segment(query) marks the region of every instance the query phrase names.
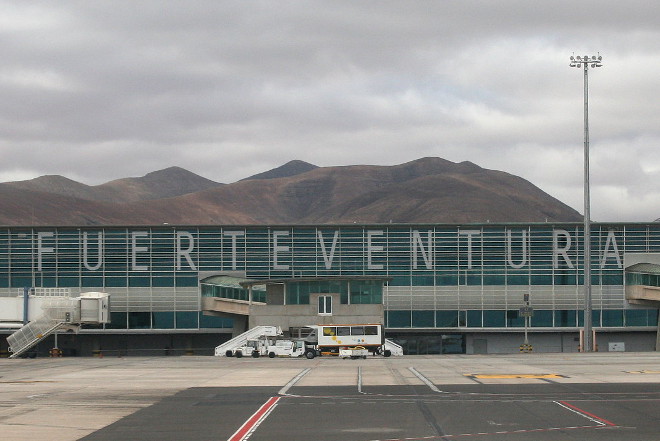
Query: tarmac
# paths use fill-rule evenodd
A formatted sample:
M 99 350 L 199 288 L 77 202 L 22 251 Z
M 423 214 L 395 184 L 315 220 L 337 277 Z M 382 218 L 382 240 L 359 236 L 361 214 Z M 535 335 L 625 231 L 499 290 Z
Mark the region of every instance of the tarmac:
M 485 355 L 444 355 L 381 357 L 354 360 L 329 357 L 306 359 L 232 358 L 203 356 L 0 359 L 0 437 L 5 441 L 49 440 L 56 441 L 159 440 L 208 441 L 315 440 L 374 441 L 479 439 L 484 441 L 501 440 L 660 440 L 660 352 L 638 353 L 593 353 Z

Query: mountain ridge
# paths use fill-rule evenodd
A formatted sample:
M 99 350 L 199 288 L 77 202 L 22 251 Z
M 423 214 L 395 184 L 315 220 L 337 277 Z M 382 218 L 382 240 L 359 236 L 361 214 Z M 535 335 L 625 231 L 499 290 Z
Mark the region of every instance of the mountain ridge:
M 92 187 L 60 176 L 44 176 L 31 180 L 0 184 L 0 204 L 11 209 L 0 213 L 0 225 L 157 225 L 165 223 L 186 225 L 225 224 L 306 224 L 359 223 L 462 223 L 485 222 L 575 222 L 583 220 L 579 213 L 546 193 L 525 179 L 500 171 L 486 169 L 467 161 L 456 163 L 440 158 L 421 158 L 406 163 L 390 166 L 362 165 L 319 167 L 303 161 L 291 161 L 279 167 L 230 184 L 222 184 L 200 176 L 179 167 L 169 167 L 138 178 L 123 178 Z

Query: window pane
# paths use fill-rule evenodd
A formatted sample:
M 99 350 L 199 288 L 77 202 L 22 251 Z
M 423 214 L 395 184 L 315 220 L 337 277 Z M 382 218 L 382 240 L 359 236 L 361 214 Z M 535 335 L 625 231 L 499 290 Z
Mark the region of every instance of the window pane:
M 365 326 L 365 335 L 378 335 L 378 327 L 376 326 Z
M 364 335 L 364 327 L 360 326 L 355 326 L 351 327 L 351 335 L 355 335 L 359 336 Z
M 430 328 L 435 326 L 434 321 L 434 311 L 412 311 L 412 327 L 426 327 Z
M 323 327 L 323 335 L 326 336 L 333 336 L 337 335 L 336 332 L 337 332 L 336 327 Z

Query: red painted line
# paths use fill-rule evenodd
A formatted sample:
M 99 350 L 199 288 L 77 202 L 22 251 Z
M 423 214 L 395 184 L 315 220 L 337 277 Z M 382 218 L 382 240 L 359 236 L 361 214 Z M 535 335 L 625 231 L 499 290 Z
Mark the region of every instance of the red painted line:
M 611 422 L 592 413 L 588 412 L 573 405 L 569 403 L 564 401 L 562 401 L 558 402 L 584 415 L 588 416 L 605 424 L 605 425 L 612 426 L 617 426 L 616 424 Z
M 241 441 L 247 439 L 251 433 L 263 420 L 276 405 L 278 401 L 282 397 L 272 397 L 257 410 L 227 441 Z

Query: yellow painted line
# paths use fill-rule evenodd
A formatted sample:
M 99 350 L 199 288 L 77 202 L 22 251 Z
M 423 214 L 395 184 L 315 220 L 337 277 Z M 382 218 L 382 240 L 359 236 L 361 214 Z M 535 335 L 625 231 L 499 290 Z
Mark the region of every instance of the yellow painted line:
M 642 371 L 626 371 L 626 373 L 635 374 L 660 374 L 660 371 L 640 370 Z
M 466 376 L 479 379 L 545 379 L 562 378 L 566 378 L 562 375 L 556 374 L 463 374 Z

